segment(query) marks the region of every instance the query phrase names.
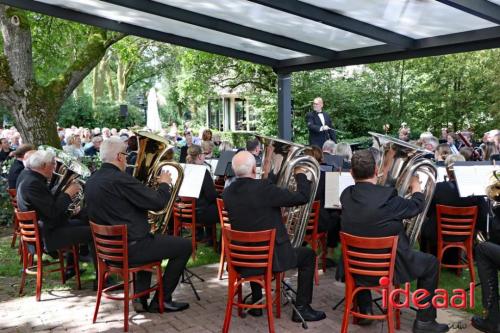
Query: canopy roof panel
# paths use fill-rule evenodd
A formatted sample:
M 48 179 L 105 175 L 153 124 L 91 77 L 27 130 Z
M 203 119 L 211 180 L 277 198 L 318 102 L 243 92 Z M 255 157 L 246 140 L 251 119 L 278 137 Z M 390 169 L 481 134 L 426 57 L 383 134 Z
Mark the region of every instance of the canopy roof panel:
M 278 72 L 286 72 L 410 58 L 500 47 L 500 0 L 258 0 L 26 0 L 0 0 L 1 3 L 49 15 L 174 44 L 271 66 Z

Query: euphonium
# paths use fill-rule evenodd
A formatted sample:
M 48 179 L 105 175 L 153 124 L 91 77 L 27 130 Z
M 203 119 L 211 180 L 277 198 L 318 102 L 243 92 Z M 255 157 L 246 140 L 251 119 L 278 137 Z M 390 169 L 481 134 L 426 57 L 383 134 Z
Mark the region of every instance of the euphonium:
M 158 135 L 144 131 L 134 132 L 138 140 L 138 146 L 137 159 L 134 168 L 133 176 L 148 186 L 154 188 L 158 187 L 157 179 L 164 169 L 168 170 L 172 175 L 173 182 L 169 201 L 163 209 L 159 211 L 148 211 L 148 219 L 153 233 L 165 233 L 167 229 L 168 223 L 172 212 L 173 206 L 181 185 L 183 178 L 183 169 L 178 163 L 166 160 L 166 155 L 168 150 L 173 148 L 169 141 Z
M 437 174 L 437 170 L 433 162 L 424 156 L 430 153 L 430 152 L 420 147 L 392 137 L 376 133 L 370 132 L 379 147 L 380 159 L 378 170 L 378 184 L 386 186 L 394 186 L 398 192 L 399 196 L 404 197 L 409 197 L 409 188 L 413 176 L 418 176 L 423 187 L 423 191 L 425 198 L 425 206 L 423 211 L 415 217 L 404 221 L 406 233 L 409 239 L 411 248 L 417 242 L 420 232 L 433 196 L 436 183 Z
M 500 205 L 500 171 L 494 171 L 492 177 L 492 183 L 486 188 L 487 200 L 490 200 L 492 209 L 491 214 L 495 214 L 493 212 L 498 205 Z M 480 243 L 484 242 L 488 240 L 489 236 L 480 231 L 478 231 L 476 235 L 476 243 Z
M 56 196 L 60 193 L 64 192 L 71 183 L 75 181 L 79 183 L 83 188 L 72 198 L 72 201 L 67 210 L 72 213 L 76 212 L 80 207 L 84 198 L 83 187 L 85 184 L 85 180 L 90 176 L 91 172 L 86 166 L 74 157 L 59 149 L 49 146 L 42 145 L 38 149 L 50 151 L 55 154 L 56 167 L 50 182 L 50 188 L 52 189 L 52 193 Z
M 313 157 L 304 155 L 303 156 L 304 146 L 287 141 L 263 136 L 256 136 L 264 147 L 262 163 L 260 174 L 261 178 L 269 179 L 274 183 L 281 187 L 287 188 L 292 191 L 296 190 L 296 182 L 293 176 L 296 169 L 300 168 L 306 171 L 312 182 L 309 202 L 301 206 L 283 208 L 282 212 L 285 225 L 293 247 L 297 247 L 301 246 L 304 239 L 311 209 L 315 196 L 319 182 L 320 174 L 320 168 L 318 163 Z

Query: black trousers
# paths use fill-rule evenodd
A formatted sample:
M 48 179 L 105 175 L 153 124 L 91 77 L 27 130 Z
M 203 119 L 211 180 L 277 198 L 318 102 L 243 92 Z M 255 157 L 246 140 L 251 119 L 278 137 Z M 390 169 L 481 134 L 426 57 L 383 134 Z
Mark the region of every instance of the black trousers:
M 312 249 L 305 247 L 294 248 L 297 259 L 298 276 L 297 289 L 296 305 L 309 305 L 312 301 L 314 271 L 315 267 L 314 262 L 315 255 L 316 255 Z M 260 285 L 256 283 L 251 283 L 252 295 L 252 301 L 255 303 L 262 298 L 262 289 Z
M 481 284 L 482 298 L 482 304 L 484 309 L 488 310 L 488 318 L 497 322 L 500 322 L 499 300 L 498 293 L 499 293 L 498 286 L 498 270 L 500 267 L 500 245 L 490 242 L 484 242 L 477 245 L 475 249 L 475 258 Z
M 164 294 L 164 301 L 172 301 L 172 294 L 175 289 L 192 252 L 190 240 L 179 237 L 175 237 L 167 235 L 149 235 L 149 236 L 130 245 L 129 246 L 129 264 L 133 265 L 149 263 L 155 261 L 160 261 L 164 259 L 169 259 L 162 278 Z M 137 274 L 135 290 L 137 292 L 143 291 L 150 288 L 152 272 L 142 271 Z M 156 300 L 159 295 L 154 295 Z
M 97 272 L 96 261 L 96 256 L 90 227 L 87 221 L 76 219 L 70 219 L 63 225 L 54 229 L 44 232 L 44 242 L 46 251 L 51 252 L 69 246 L 82 244 L 88 246 L 93 259 L 94 270 Z M 67 265 L 73 265 L 73 256 L 68 254 L 66 258 L 67 260 Z
M 321 208 L 320 210 L 320 214 L 318 226 L 318 232 L 327 232 L 327 247 L 331 248 L 335 248 L 338 244 L 340 240 L 340 234 L 339 236 L 340 229 L 340 225 L 341 221 L 340 216 L 337 210 Z
M 426 289 L 430 294 L 429 296 L 420 302 L 421 303 L 430 302 L 438 286 L 439 266 L 437 258 L 431 255 L 427 255 L 419 259 L 423 260 L 422 265 L 426 268 L 421 275 L 417 277 L 417 289 Z M 361 312 L 366 313 L 371 312 L 371 301 L 372 303 L 371 292 L 368 290 L 363 290 L 357 294 L 357 302 Z M 436 309 L 430 305 L 428 308 L 417 310 L 417 320 L 424 321 L 431 321 L 436 319 Z

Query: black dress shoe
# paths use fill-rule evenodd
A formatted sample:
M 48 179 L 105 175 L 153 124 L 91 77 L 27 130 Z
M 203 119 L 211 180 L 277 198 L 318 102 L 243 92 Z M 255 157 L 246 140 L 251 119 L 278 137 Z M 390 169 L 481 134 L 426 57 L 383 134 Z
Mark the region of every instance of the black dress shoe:
M 491 333 L 500 333 L 500 328 L 498 324 L 492 322 L 487 318 L 483 318 L 476 315 L 472 317 L 471 322 L 472 326 L 478 330 L 482 332 Z
M 133 306 L 134 311 L 137 313 L 143 313 L 148 311 L 147 299 L 143 300 L 144 299 L 134 299 L 132 304 Z
M 439 323 L 434 320 L 430 321 L 425 321 L 415 320 L 413 325 L 413 329 L 412 332 L 415 333 L 443 333 L 448 332 L 449 328 L 448 325 Z
M 185 310 L 189 308 L 189 303 L 181 302 L 177 302 L 172 301 L 168 302 L 164 302 L 164 311 L 167 312 L 176 312 Z M 150 304 L 148 310 L 151 313 L 159 313 L 159 305 L 157 301 L 153 300 Z
M 73 269 L 68 269 L 70 270 L 66 270 L 65 275 L 65 279 L 66 281 L 70 279 L 76 275 L 76 271 Z M 84 274 L 86 271 L 85 269 L 81 269 L 79 270 L 80 276 Z
M 326 314 L 322 311 L 317 311 L 313 309 L 310 305 L 296 305 L 297 310 L 305 321 L 317 321 L 322 320 L 326 318 Z M 292 320 L 292 321 L 297 322 L 301 322 L 300 316 L 295 312 L 297 311 L 293 311 Z

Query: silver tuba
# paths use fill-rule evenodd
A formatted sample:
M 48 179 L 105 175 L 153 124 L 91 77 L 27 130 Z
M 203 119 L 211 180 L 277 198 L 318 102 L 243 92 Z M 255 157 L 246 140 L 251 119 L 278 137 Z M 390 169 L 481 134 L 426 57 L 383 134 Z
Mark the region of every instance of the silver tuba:
M 380 155 L 380 160 L 378 170 L 378 184 L 386 186 L 394 186 L 398 192 L 399 196 L 404 197 L 409 197 L 409 188 L 413 176 L 418 176 L 422 185 L 425 198 L 425 206 L 423 211 L 415 217 L 404 221 L 406 233 L 409 239 L 410 247 L 413 247 L 419 237 L 422 225 L 424 223 L 433 195 L 436 184 L 437 170 L 434 163 L 424 156 L 431 153 L 423 148 L 395 138 L 377 133 L 369 132 L 373 137 L 374 141 L 378 144 Z
M 49 146 L 41 145 L 38 149 L 52 152 L 55 156 L 56 163 L 56 167 L 49 185 L 54 195 L 56 196 L 65 191 L 70 184 L 75 181 L 79 183 L 82 188 L 72 199 L 72 201 L 68 208 L 69 213 L 75 213 L 81 205 L 84 198 L 83 187 L 85 185 L 85 181 L 91 174 L 90 170 L 82 163 L 74 157 L 59 149 Z
M 305 170 L 312 182 L 310 198 L 307 204 L 300 206 L 283 208 L 282 216 L 293 247 L 297 247 L 301 246 L 305 235 L 310 213 L 319 182 L 320 174 L 320 167 L 317 161 L 313 157 L 302 154 L 306 146 L 297 144 L 287 141 L 258 135 L 257 138 L 263 146 L 263 152 L 262 165 L 259 172 L 259 176 L 263 179 L 268 179 L 279 186 L 293 191 L 296 190 L 296 182 L 293 176 L 296 169 L 301 168 Z

